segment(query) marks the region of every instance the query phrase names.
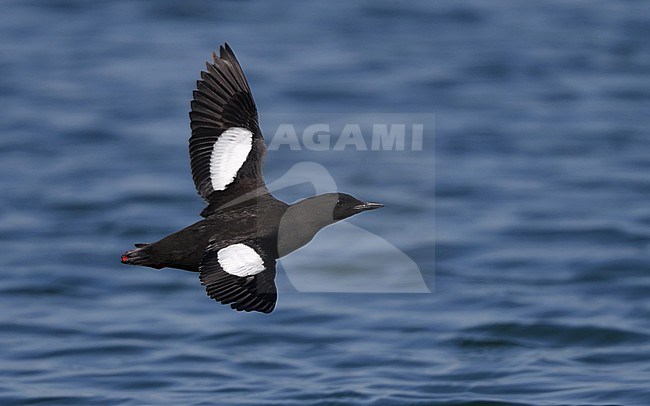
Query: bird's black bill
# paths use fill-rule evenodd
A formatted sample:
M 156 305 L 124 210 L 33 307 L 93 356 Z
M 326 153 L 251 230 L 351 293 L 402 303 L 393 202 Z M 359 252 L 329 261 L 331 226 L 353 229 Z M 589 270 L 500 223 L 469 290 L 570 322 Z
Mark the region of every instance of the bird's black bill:
M 372 210 L 384 207 L 384 205 L 379 203 L 369 202 L 365 202 L 365 203 L 354 206 L 354 209 L 358 211 L 363 211 Z

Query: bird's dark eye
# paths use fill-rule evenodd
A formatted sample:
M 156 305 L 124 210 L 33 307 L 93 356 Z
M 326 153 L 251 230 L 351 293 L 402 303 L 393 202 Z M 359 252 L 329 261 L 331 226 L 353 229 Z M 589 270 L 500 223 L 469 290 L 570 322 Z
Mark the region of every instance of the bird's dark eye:
M 343 205 L 343 201 L 340 199 L 339 198 L 336 204 L 336 207 L 341 207 Z

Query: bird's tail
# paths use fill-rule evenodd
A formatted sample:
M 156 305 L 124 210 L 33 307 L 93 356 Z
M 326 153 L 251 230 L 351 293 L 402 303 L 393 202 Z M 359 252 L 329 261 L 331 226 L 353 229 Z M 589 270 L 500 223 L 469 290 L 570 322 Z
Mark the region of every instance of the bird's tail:
M 152 267 L 152 259 L 147 249 L 151 245 L 146 243 L 139 243 L 135 244 L 136 248 L 128 251 L 124 253 L 121 257 L 121 261 L 123 264 L 134 265 L 147 266 Z

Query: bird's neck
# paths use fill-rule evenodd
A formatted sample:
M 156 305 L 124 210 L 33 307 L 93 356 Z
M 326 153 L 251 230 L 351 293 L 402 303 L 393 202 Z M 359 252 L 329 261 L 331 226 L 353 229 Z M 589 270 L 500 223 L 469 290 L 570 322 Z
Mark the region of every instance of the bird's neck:
M 329 225 L 335 222 L 330 216 L 319 216 L 319 213 L 314 213 L 308 204 L 302 204 L 302 202 L 298 202 L 287 209 L 280 222 L 278 233 L 278 248 L 279 258 L 287 255 L 309 243 L 320 230 Z

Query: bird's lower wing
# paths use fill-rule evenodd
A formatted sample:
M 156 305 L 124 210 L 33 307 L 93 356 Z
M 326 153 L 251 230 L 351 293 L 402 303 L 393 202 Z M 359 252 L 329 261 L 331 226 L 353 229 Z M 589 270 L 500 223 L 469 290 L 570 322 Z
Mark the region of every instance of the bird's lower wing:
M 230 304 L 231 308 L 240 311 L 257 311 L 265 313 L 273 312 L 277 298 L 277 291 L 275 286 L 276 262 L 272 252 L 270 243 L 260 239 L 254 239 L 231 244 L 225 244 L 218 242 L 211 242 L 206 249 L 200 267 L 200 282 L 205 286 L 208 296 L 224 304 Z

